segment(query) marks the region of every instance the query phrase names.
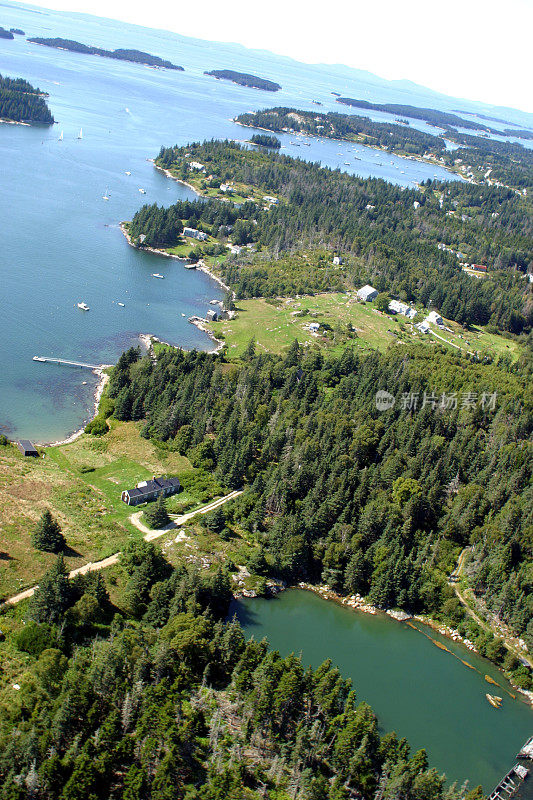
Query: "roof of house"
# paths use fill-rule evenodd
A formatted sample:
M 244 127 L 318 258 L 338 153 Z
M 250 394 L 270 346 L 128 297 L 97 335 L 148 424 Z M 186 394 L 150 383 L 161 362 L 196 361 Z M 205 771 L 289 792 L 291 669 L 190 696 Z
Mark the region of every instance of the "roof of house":
M 377 290 L 373 287 L 369 285 L 366 285 L 357 291 L 357 296 L 364 298 L 368 297 L 372 294 L 378 294 Z
M 26 452 L 38 452 L 37 450 L 31 441 L 27 440 L 20 440 L 18 443 L 19 449 L 20 449 Z
M 155 478 L 151 480 L 141 482 L 133 489 L 128 490 L 129 497 L 137 497 L 149 494 L 155 491 L 160 491 L 166 488 L 180 488 L 180 480 L 176 477 L 171 478 Z

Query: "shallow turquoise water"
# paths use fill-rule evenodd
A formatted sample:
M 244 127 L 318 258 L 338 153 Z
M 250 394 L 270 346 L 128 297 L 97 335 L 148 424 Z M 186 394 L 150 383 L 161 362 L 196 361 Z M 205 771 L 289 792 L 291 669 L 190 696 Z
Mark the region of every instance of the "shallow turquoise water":
M 504 688 L 512 689 L 495 667 L 484 659 L 426 629 L 432 637 L 446 643 L 447 647 L 475 667 L 478 672 L 468 668 L 452 655 L 438 648 L 419 632 L 382 614 L 374 616 L 351 610 L 302 590 L 289 590 L 272 599 L 242 599 L 234 603 L 230 614 L 236 613 L 247 635 L 259 640 L 266 635 L 272 647 L 284 654 L 291 652 L 301 653 L 304 663 L 317 666 L 329 657 L 353 683 L 359 699 L 369 702 L 377 714 L 383 730 L 396 730 L 399 736 L 407 736 L 413 751 L 425 746 L 432 765 L 445 774 L 451 781 L 469 779 L 472 786 L 481 783 L 488 792 L 513 765 L 516 752 L 533 732 L 533 711 L 521 699 L 511 699 Z M 501 709 L 495 710 L 486 699 L 486 692 L 501 695 L 504 699 Z M 502 684 L 502 690 L 485 682 L 486 673 Z

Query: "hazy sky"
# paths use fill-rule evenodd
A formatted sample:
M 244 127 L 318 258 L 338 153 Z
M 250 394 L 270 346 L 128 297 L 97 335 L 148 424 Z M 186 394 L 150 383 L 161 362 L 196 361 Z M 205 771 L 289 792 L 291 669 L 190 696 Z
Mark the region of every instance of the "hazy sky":
M 201 0 L 197 3 L 169 0 L 89 0 L 32 0 L 38 5 L 114 18 L 155 28 L 163 28 L 198 38 L 240 43 L 249 47 L 265 49 L 311 63 L 339 63 L 373 72 L 388 79 L 409 79 L 450 95 L 533 111 L 533 0 L 363 0 L 268 0 L 261 2 L 246 0 Z

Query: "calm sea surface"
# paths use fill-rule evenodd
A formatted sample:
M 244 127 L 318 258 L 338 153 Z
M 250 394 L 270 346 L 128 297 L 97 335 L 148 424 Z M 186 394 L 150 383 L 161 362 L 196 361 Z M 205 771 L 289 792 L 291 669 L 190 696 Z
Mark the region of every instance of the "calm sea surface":
M 34 354 L 113 364 L 123 349 L 138 342 L 138 333 L 151 333 L 187 348 L 210 349 L 210 340 L 186 320 L 192 314 L 204 314 L 209 300 L 222 297 L 219 286 L 203 274 L 185 270 L 181 263 L 136 252 L 128 246 L 118 227 L 145 202 L 169 203 L 193 194 L 158 173 L 147 159 L 155 157 L 162 146 L 214 137 L 248 138 L 244 130 L 230 121 L 237 113 L 274 104 L 315 108 L 310 100 L 319 99 L 325 111 L 335 107 L 332 90 L 401 101 L 406 93 L 370 76 L 351 81 L 331 68 L 312 68 L 264 53 L 256 54 L 234 45 L 212 44 L 96 18 L 1 4 L 0 25 L 22 28 L 28 36 L 59 36 L 109 48 L 134 47 L 165 57 L 186 67 L 186 72 L 173 72 L 37 46 L 20 37 L 0 41 L 0 73 L 24 77 L 50 94 L 49 103 L 58 124 L 47 128 L 0 124 L 1 193 L 0 202 L 3 313 L 0 317 L 0 429 L 12 436 L 27 436 L 41 442 L 59 439 L 77 429 L 91 413 L 95 379 L 91 372 L 32 362 Z M 309 147 L 295 147 L 283 136 L 285 152 L 365 176 L 379 176 L 405 186 L 434 175 L 445 177 L 446 171 L 371 150 L 328 141 L 313 141 Z M 285 89 L 275 95 L 214 80 L 202 72 L 215 67 L 230 67 L 262 74 L 280 82 Z M 82 300 L 91 307 L 86 314 L 75 306 Z M 163 272 L 165 280 L 152 279 L 152 272 Z
M 469 779 L 471 786 L 481 784 L 488 793 L 513 765 L 516 753 L 533 731 L 533 712 L 522 700 L 511 698 L 505 689 L 513 690 L 492 664 L 426 628 L 420 627 L 478 670 L 471 670 L 452 655 L 438 648 L 422 634 L 381 614 L 375 616 L 353 611 L 301 590 L 289 590 L 272 599 L 243 599 L 234 602 L 230 615 L 236 613 L 247 635 L 259 640 L 266 636 L 273 647 L 285 655 L 291 652 L 301 654 L 305 665 L 317 666 L 330 657 L 345 677 L 351 678 L 359 700 L 367 701 L 377 713 L 383 731 L 394 730 L 401 736 L 407 736 L 413 752 L 425 746 L 432 766 L 445 773 L 450 781 Z M 488 692 L 504 697 L 501 709 L 495 710 L 484 696 Z M 486 673 L 499 682 L 502 688 L 492 686 L 483 679 Z

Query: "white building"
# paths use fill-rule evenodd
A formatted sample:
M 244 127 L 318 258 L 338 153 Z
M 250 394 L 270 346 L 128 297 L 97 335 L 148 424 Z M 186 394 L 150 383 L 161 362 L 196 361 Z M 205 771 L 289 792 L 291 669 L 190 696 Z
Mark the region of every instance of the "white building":
M 333 265 L 337 266 L 342 265 L 342 258 L 339 256 L 334 256 L 333 259 Z
M 357 291 L 357 298 L 365 302 L 369 302 L 374 300 L 378 295 L 378 291 L 370 285 L 366 285 Z
M 263 200 L 271 204 L 276 205 L 278 204 L 278 198 L 271 196 L 263 196 Z
M 390 311 L 396 313 L 401 314 L 409 319 L 414 319 L 417 313 L 416 309 L 412 308 L 407 304 L 397 300 L 391 300 L 388 307 Z
M 430 311 L 425 320 L 426 323 L 431 323 L 440 326 L 444 325 L 443 318 L 435 311 Z
M 420 323 L 415 326 L 421 333 L 425 334 L 429 333 L 430 328 L 428 324 L 425 321 Z
M 191 161 L 189 165 L 190 169 L 202 171 L 206 171 L 204 165 L 200 163 L 195 161 Z
M 183 231 L 183 236 L 196 239 L 200 241 L 204 241 L 208 239 L 208 235 L 204 232 L 189 227 L 185 227 Z
M 308 328 L 311 332 L 315 333 L 318 332 L 320 325 L 320 324 L 316 322 L 313 322 L 309 324 Z

